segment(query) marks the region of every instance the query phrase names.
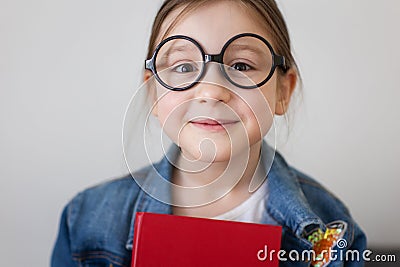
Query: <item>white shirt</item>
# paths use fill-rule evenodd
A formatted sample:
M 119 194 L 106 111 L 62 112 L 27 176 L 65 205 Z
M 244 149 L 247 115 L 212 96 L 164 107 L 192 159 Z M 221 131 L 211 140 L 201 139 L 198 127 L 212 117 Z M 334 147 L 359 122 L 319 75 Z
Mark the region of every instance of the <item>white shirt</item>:
M 262 217 L 265 211 L 265 200 L 267 196 L 267 183 L 266 181 L 246 200 L 231 210 L 227 212 L 212 218 L 213 219 L 226 220 L 233 221 L 246 222 L 257 223 L 261 223 Z

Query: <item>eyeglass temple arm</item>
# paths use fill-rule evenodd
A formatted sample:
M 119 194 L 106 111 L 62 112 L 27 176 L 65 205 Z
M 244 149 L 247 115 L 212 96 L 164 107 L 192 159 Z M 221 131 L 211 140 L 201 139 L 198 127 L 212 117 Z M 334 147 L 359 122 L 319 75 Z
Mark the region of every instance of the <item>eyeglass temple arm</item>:
M 284 70 L 286 71 L 288 69 L 286 65 L 286 61 L 284 56 L 279 55 L 275 55 L 274 59 L 276 67 L 277 66 L 281 66 L 283 69 Z
M 152 70 L 152 59 L 147 59 L 149 60 L 145 60 L 145 69 L 150 70 Z

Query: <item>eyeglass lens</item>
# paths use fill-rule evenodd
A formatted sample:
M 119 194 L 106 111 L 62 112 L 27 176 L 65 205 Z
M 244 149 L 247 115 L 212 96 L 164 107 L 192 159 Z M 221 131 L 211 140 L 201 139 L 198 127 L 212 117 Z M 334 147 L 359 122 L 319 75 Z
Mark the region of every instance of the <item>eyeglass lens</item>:
M 159 51 L 156 58 L 155 65 L 156 70 L 159 77 L 165 84 L 175 88 L 187 86 L 199 79 L 202 71 L 203 60 L 203 56 L 199 48 L 191 41 L 184 39 L 172 39 L 163 45 Z

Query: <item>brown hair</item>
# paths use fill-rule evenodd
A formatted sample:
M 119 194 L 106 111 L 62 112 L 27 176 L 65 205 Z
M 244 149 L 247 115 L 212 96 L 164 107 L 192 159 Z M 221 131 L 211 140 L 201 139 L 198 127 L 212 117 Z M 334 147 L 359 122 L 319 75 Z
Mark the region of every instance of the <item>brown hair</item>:
M 275 44 L 275 48 L 277 53 L 285 57 L 287 69 L 295 67 L 298 73 L 297 65 L 291 51 L 291 44 L 287 27 L 284 19 L 275 1 L 276 0 L 229 0 L 240 3 L 254 11 L 257 15 L 261 23 L 265 25 L 267 30 L 271 35 L 272 40 Z M 154 21 L 152 29 L 148 48 L 147 59 L 151 57 L 157 44 L 156 43 L 161 30 L 162 24 L 171 12 L 179 8 L 183 8 L 180 12 L 176 19 L 173 20 L 164 33 L 163 39 L 176 24 L 181 17 L 200 6 L 208 2 L 214 2 L 217 0 L 165 0 L 158 12 Z

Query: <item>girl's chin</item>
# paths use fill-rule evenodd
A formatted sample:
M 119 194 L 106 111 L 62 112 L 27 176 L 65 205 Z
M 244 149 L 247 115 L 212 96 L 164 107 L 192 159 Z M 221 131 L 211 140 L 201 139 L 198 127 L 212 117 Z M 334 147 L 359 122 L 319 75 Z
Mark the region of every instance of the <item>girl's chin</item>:
M 200 146 L 196 146 L 196 145 L 189 147 L 182 146 L 183 155 L 189 160 L 194 161 L 198 161 L 208 163 L 229 162 L 234 158 L 243 157 L 247 157 L 249 152 L 244 146 L 240 150 L 236 149 L 232 150 L 232 148 L 230 144 L 222 146 L 223 145 L 214 144 L 205 140 Z M 211 143 L 212 144 L 207 144 L 207 143 Z
M 183 156 L 187 159 L 191 161 L 197 161 L 207 163 L 213 163 L 218 162 L 229 161 L 231 157 L 231 151 L 230 147 L 228 148 L 222 149 L 217 147 L 217 148 L 213 146 L 209 148 L 207 148 L 203 145 L 199 147 L 198 146 L 194 146 L 186 148 L 182 146 L 181 148 L 183 152 Z M 198 149 L 195 148 L 197 147 Z

